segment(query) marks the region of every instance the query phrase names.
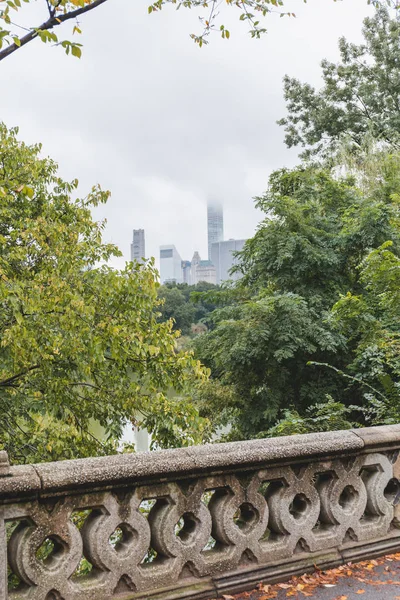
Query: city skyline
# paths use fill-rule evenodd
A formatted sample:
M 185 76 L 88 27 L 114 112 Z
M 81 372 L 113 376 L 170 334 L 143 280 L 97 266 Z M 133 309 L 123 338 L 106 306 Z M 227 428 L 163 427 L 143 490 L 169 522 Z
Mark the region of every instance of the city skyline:
M 207 241 L 204 237 L 204 220 L 209 196 L 223 199 L 225 238 L 249 238 L 264 215 L 254 207 L 253 197 L 264 194 L 272 170 L 297 164 L 297 149 L 288 149 L 283 142 L 283 130 L 276 123 L 286 112 L 281 79 L 286 74 L 320 87 L 320 61 L 325 58 L 333 62 L 338 61 L 338 38 L 343 35 L 351 42 L 358 43 L 362 40 L 361 27 L 364 16 L 374 12 L 361 0 L 346 2 L 313 2 L 313 6 L 290 0 L 297 19 L 271 17 L 268 34 L 256 42 L 250 39 L 242 23 L 233 22 L 229 42 L 213 35 L 209 45 L 201 50 L 188 39 L 187 33 L 195 28 L 196 16 L 190 12 L 179 11 L 179 25 L 173 10 L 159 16 L 150 15 L 141 3 L 129 3 L 127 20 L 120 23 L 125 33 L 120 36 L 120 65 L 115 62 L 102 41 L 108 26 L 113 4 L 106 3 L 85 24 L 84 54 L 81 61 L 69 58 L 58 47 L 51 51 L 43 44 L 38 43 L 3 63 L 4 80 L 12 80 L 13 86 L 4 87 L 2 98 L 2 119 L 10 126 L 18 124 L 21 138 L 28 143 L 43 142 L 43 156 L 51 156 L 60 166 L 62 176 L 68 180 L 79 179 L 79 196 L 84 197 L 95 183 L 112 192 L 109 202 L 92 211 L 96 220 L 107 219 L 103 239 L 119 246 L 124 256 L 112 260 L 112 267 L 123 268 L 129 259 L 133 227 L 146 229 L 146 256 L 154 256 L 158 265 L 158 246 L 177 239 L 182 256 L 190 259 L 194 248 L 207 258 Z M 135 63 L 134 76 L 121 78 L 122 58 Z M 159 38 L 159 45 L 151 45 L 139 61 L 135 60 L 147 39 Z M 48 73 L 61 69 L 63 76 L 48 87 Z M 129 36 L 129 22 L 138 23 L 138 36 Z M 30 103 L 22 102 L 27 85 L 30 91 Z M 84 96 L 85 102 L 78 111 L 70 111 L 71 105 L 77 106 Z M 207 87 L 213 85 L 212 108 Z M 119 110 L 110 110 L 117 95 Z M 107 81 L 99 95 L 99 82 Z M 15 79 L 16 70 L 22 75 Z M 172 78 L 176 85 L 168 85 Z
M 205 282 L 213 284 L 219 284 L 229 279 L 238 280 L 240 276 L 239 272 L 231 276 L 230 271 L 237 262 L 234 254 L 243 249 L 246 239 L 235 239 L 223 240 L 224 232 L 224 215 L 222 203 L 216 200 L 208 201 L 207 210 L 207 232 L 208 256 L 207 260 L 202 260 L 199 251 L 195 249 L 191 260 L 183 259 L 174 244 L 160 245 L 159 250 L 159 272 L 161 284 L 170 283 L 186 283 L 190 285 L 195 285 L 200 282 Z

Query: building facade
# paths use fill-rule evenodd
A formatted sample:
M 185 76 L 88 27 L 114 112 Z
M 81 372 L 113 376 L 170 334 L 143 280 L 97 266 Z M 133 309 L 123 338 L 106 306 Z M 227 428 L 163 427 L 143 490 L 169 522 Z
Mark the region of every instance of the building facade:
M 217 242 L 212 244 L 211 253 L 211 260 L 216 269 L 216 282 L 219 284 L 227 280 L 237 280 L 242 276 L 238 273 L 231 275 L 229 273 L 230 269 L 238 262 L 234 255 L 234 253 L 242 250 L 246 241 L 243 239 L 239 240 L 229 239 L 231 240 Z
M 223 210 L 222 206 L 219 202 L 213 201 L 209 201 L 207 208 L 207 221 L 208 243 L 208 259 L 212 261 L 211 254 L 211 250 L 212 244 L 222 241 L 224 236 L 223 225 Z
M 131 262 L 135 261 L 141 264 L 145 261 L 145 233 L 144 229 L 133 229 L 133 241 L 131 245 Z
M 185 283 L 189 285 L 191 285 L 192 278 L 191 275 L 191 262 L 187 260 L 182 260 L 182 269 L 183 283 Z
M 212 284 L 217 284 L 217 275 L 216 268 L 210 260 L 202 260 L 197 267 L 196 272 L 196 279 L 197 279 L 196 283 L 204 282 Z
M 195 251 L 191 263 L 191 282 L 193 286 L 200 282 L 205 282 L 209 283 L 216 284 L 217 278 L 216 268 L 215 267 L 210 260 L 201 260 L 201 258 L 198 251 Z
M 161 284 L 168 283 L 183 283 L 182 260 L 174 245 L 164 245 L 160 247 L 160 276 Z
M 201 260 L 200 256 L 198 251 L 195 251 L 191 261 L 191 283 L 192 285 L 196 285 L 198 281 L 197 280 L 197 269 L 200 264 Z

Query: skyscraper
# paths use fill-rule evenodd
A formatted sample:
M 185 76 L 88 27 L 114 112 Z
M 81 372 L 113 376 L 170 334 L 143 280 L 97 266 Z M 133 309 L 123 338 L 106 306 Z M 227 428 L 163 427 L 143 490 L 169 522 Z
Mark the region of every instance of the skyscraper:
M 161 284 L 168 283 L 182 283 L 183 279 L 182 260 L 177 250 L 174 245 L 164 245 L 160 247 L 160 274 Z
M 182 269 L 183 283 L 185 283 L 189 285 L 191 285 L 191 262 L 187 260 L 182 260 Z
M 212 262 L 216 268 L 217 282 L 219 284 L 224 281 L 229 280 L 237 280 L 241 277 L 240 273 L 230 274 L 230 269 L 238 263 L 237 259 L 234 255 L 234 253 L 242 250 L 246 241 L 245 239 L 238 240 L 230 239 L 230 240 L 213 243 L 211 250 L 211 258 Z
M 211 260 L 211 248 L 212 244 L 218 242 L 222 241 L 224 236 L 223 231 L 223 209 L 221 203 L 214 201 L 209 201 L 207 208 L 207 216 L 208 238 L 208 259 Z
M 131 245 L 131 262 L 135 261 L 141 264 L 145 261 L 145 234 L 144 229 L 140 229 L 136 230 L 134 228 L 133 233 L 133 241 Z

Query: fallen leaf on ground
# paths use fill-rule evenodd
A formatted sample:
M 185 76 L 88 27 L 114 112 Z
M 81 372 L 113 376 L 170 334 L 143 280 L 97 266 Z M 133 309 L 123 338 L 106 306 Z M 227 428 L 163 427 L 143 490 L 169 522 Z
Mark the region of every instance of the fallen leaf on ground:
M 288 582 L 275 584 L 266 584 L 260 583 L 255 590 L 232 596 L 224 596 L 225 599 L 242 600 L 271 600 L 281 598 L 284 589 L 284 596 L 293 600 L 300 600 L 304 597 L 314 598 L 316 600 L 319 596 L 319 592 L 323 587 L 334 588 L 340 581 L 350 578 L 367 586 L 393 585 L 400 586 L 400 581 L 391 579 L 381 580 L 383 575 L 396 574 L 398 579 L 400 567 L 400 552 L 389 556 L 379 558 L 375 560 L 368 560 L 357 563 L 350 563 L 325 571 L 315 565 L 316 571 L 312 573 L 306 573 L 298 577 L 292 577 Z M 329 600 L 348 600 L 350 596 L 342 595 Z M 358 591 L 354 590 L 352 594 L 362 595 L 367 591 L 361 587 Z M 385 568 L 386 562 L 392 562 L 391 569 Z M 374 567 L 382 567 L 377 573 Z M 394 600 L 400 600 L 400 595 L 394 597 Z M 396 568 L 397 572 L 390 570 Z

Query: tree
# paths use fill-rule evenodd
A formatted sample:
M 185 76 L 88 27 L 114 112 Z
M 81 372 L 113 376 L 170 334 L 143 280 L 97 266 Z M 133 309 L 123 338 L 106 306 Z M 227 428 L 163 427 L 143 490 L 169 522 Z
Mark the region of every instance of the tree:
M 155 442 L 166 446 L 201 441 L 205 422 L 200 419 L 190 400 L 190 394 L 206 377 L 206 373 L 190 353 L 176 351 L 177 333 L 173 332 L 171 321 L 159 323 L 156 272 L 151 261 L 142 266 L 130 263 L 120 272 L 106 265 L 110 257 L 121 255 L 116 247 L 101 242 L 102 226 L 92 220 L 90 209 L 107 199 L 109 194 L 95 186 L 84 199 L 76 199 L 78 181 L 64 182 L 57 174 L 57 166 L 52 160 L 39 158 L 40 146 L 27 146 L 16 139 L 17 130 L 8 130 L 1 124 L 0 132 L 0 442 L 14 460 L 44 460 L 116 451 L 124 423 L 140 419 L 152 430 L 155 414 L 158 420 Z M 99 440 L 94 433 L 100 426 L 103 431 Z
M 387 7 L 382 5 L 377 7 L 374 17 L 365 19 L 363 29 L 364 43 L 360 45 L 353 44 L 342 38 L 338 41 L 341 59 L 337 65 L 324 59 L 321 64 L 324 86 L 318 91 L 310 85 L 288 76 L 284 77 L 284 94 L 287 106 L 288 115 L 278 122 L 286 130 L 285 142 L 288 147 L 299 146 L 305 148 L 304 157 L 318 155 L 323 157 L 330 156 L 336 151 L 341 142 L 345 140 L 355 149 L 362 148 L 366 136 L 371 136 L 373 140 L 387 144 L 395 148 L 400 148 L 400 21 L 396 2 L 392 16 Z
M 194 344 L 197 355 L 211 371 L 213 379 L 218 380 L 216 391 L 207 387 L 200 391 L 200 404 L 203 414 L 211 418 L 216 426 L 229 422 L 233 428 L 233 436 L 239 439 L 257 437 L 261 432 L 265 433 L 276 421 L 282 409 L 293 406 L 298 410 L 305 410 L 309 405 L 319 402 L 325 393 L 342 394 L 340 378 L 327 373 L 323 380 L 315 370 L 306 368 L 307 361 L 313 359 L 323 362 L 334 360 L 335 352 L 345 352 L 344 340 L 327 326 L 320 317 L 320 312 L 312 308 L 304 298 L 292 293 L 281 294 L 265 292 L 238 305 L 217 310 L 214 315 L 215 325 L 213 330 L 195 339 Z
M 163 303 L 160 307 L 161 319 L 166 320 L 173 319 L 175 328 L 180 331 L 184 335 L 189 335 L 191 331 L 191 326 L 194 322 L 196 309 L 193 304 L 187 301 L 182 291 L 175 286 L 162 286 L 159 290 L 159 296 Z
M 21 0 L 0 0 L 5 8 L 0 9 L 0 21 L 4 21 L 4 26 L 0 28 L 0 61 L 37 38 L 41 39 L 45 43 L 50 42 L 63 47 L 66 53 L 77 57 L 81 56 L 81 44 L 64 39 L 60 41 L 54 30 L 67 21 L 75 22 L 71 34 L 82 34 L 77 18 L 103 4 L 107 0 L 40 0 L 45 14 L 43 22 L 29 27 L 23 27 L 27 32 L 22 36 L 18 35 L 22 27 L 14 22 L 14 13 L 19 12 L 25 13 L 27 7 L 21 4 Z M 202 32 L 198 34 L 191 34 L 191 38 L 200 46 L 207 43 L 207 39 L 210 33 L 217 30 L 225 40 L 230 38 L 230 32 L 219 22 L 220 0 L 213 0 L 206 2 L 202 0 L 157 0 L 148 7 L 148 13 L 157 12 L 167 5 L 171 5 L 178 9 L 182 7 L 199 9 L 202 13 L 200 17 Z M 245 21 L 249 24 L 251 37 L 259 38 L 267 30 L 259 24 L 259 19 L 273 12 L 283 15 L 296 16 L 291 12 L 283 11 L 284 0 L 227 0 L 227 5 L 238 8 L 240 15 L 240 20 Z M 380 4 L 380 0 L 368 0 L 368 3 Z M 32 0 L 23 0 L 28 4 Z
M 161 320 L 173 320 L 175 329 L 181 332 L 183 336 L 189 336 L 193 334 L 193 326 L 200 324 L 205 326 L 210 325 L 207 317 L 214 309 L 216 305 L 211 300 L 207 299 L 206 292 L 214 293 L 219 291 L 219 286 L 205 282 L 200 282 L 195 285 L 169 283 L 161 286 L 158 291 L 158 295 L 162 302 L 159 308 Z
M 231 294 L 232 302 L 210 314 L 215 326 L 211 331 L 195 340 L 196 355 L 211 369 L 212 381 L 200 391 L 199 405 L 203 415 L 213 416 L 215 424 L 230 422 L 233 428 L 231 437 L 247 438 L 266 433 L 277 421 L 284 410 L 296 411 L 304 419 L 307 415 L 307 409 L 332 397 L 337 405 L 365 407 L 365 389 L 362 383 L 351 382 L 342 375 L 352 364 L 357 343 L 334 319 L 330 309 L 348 290 L 358 295 L 365 292 L 366 283 L 358 267 L 372 249 L 377 249 L 387 240 L 392 240 L 393 257 L 399 255 L 398 203 L 400 163 L 390 158 L 382 161 L 379 176 L 368 185 L 361 175 L 341 177 L 314 167 L 300 167 L 291 171 L 284 169 L 271 175 L 269 188 L 265 195 L 257 199 L 257 205 L 266 215 L 254 237 L 245 244 L 238 268 L 244 275 Z M 332 365 L 330 370 L 321 363 Z
M 348 382 L 361 387 L 367 400 L 371 403 L 371 410 L 376 413 L 378 420 L 383 424 L 399 423 L 400 415 L 400 257 L 393 252 L 393 244 L 389 241 L 370 253 L 360 265 L 360 278 L 364 285 L 363 293 L 358 295 L 349 292 L 338 301 L 333 308 L 333 313 L 338 330 L 354 343 L 352 360 L 343 376 L 347 378 Z

